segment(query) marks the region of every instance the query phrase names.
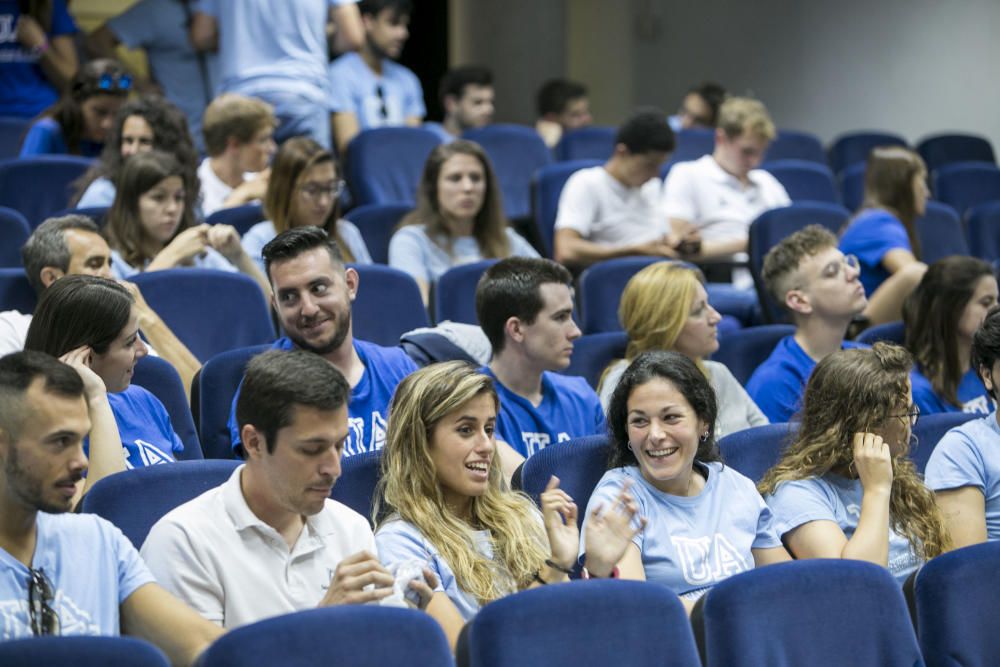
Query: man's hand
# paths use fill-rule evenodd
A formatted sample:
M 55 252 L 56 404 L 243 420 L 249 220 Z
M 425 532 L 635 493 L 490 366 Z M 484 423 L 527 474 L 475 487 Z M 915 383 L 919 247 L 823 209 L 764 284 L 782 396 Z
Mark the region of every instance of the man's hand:
M 393 590 L 394 577 L 370 552 L 361 551 L 342 560 L 338 565 L 329 587 L 319 606 L 327 606 L 347 604 L 362 604 L 380 600 L 392 594 Z

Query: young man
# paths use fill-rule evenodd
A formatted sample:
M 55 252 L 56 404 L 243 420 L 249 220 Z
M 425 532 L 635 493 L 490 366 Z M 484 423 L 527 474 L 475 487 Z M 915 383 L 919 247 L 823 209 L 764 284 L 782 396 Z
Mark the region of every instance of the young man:
M 554 79 L 546 82 L 538 91 L 536 100 L 538 115 L 536 129 L 549 148 L 554 148 L 565 132 L 588 126 L 592 123 L 587 87 L 580 83 L 563 79 Z
M 584 267 L 601 260 L 630 255 L 676 256 L 678 242 L 673 236 L 661 206 L 661 183 L 658 172 L 674 147 L 674 136 L 661 110 L 645 109 L 634 114 L 619 128 L 613 155 L 604 165 L 580 170 L 571 175 L 561 193 L 555 226 L 554 249 L 555 259 L 562 264 Z
M 159 586 L 133 546 L 116 527 L 95 515 L 68 513 L 88 465 L 82 444 L 91 427 L 81 378 L 75 369 L 39 352 L 20 352 L 0 358 L 0 557 L 0 639 L 14 639 L 42 635 L 117 635 L 122 632 L 148 640 L 166 652 L 173 664 L 190 665 L 221 632 Z
M 340 371 L 304 350 L 269 351 L 250 361 L 236 407 L 245 461 L 226 482 L 171 511 L 153 526 L 140 552 L 159 582 L 210 621 L 229 629 L 265 618 L 318 606 L 379 601 L 392 593 L 393 577 L 377 560 L 373 533 L 366 518 L 328 497 L 341 472 L 341 458 L 348 433 L 348 401 L 351 390 Z M 432 592 L 425 585 L 417 588 L 429 598 Z
M 412 8 L 411 0 L 362 0 L 359 5 L 366 37 L 360 51 L 345 54 L 336 59 L 329 67 L 329 81 L 331 94 L 330 107 L 333 112 L 332 129 L 336 149 L 340 155 L 344 155 L 348 144 L 360 131 L 372 128 L 403 125 L 418 126 L 426 114 L 421 84 L 413 72 L 395 61 L 400 55 L 409 35 L 408 27 Z
M 388 348 L 352 338 L 351 307 L 359 288 L 359 276 L 353 268 L 345 267 L 339 248 L 326 232 L 316 227 L 300 227 L 281 233 L 262 249 L 266 271 L 273 290 L 272 304 L 287 335 L 275 341 L 273 348 L 283 350 L 302 349 L 317 355 L 331 364 L 345 377 L 351 388 L 349 408 L 349 431 L 344 447 L 344 456 L 379 449 L 384 445 L 387 410 L 397 382 L 417 368 L 415 364 L 400 348 Z M 239 391 L 234 399 L 229 425 L 233 446 L 237 452 L 242 439 L 236 409 L 239 397 Z
M 757 368 L 747 385 L 747 391 L 772 423 L 787 422 L 798 412 L 806 381 L 817 363 L 836 350 L 861 346 L 844 339 L 851 321 L 864 310 L 867 303 L 864 289 L 859 279 L 860 272 L 857 257 L 843 255 L 833 234 L 821 226 L 812 225 L 789 236 L 767 253 L 763 266 L 762 277 L 771 295 L 789 311 L 796 327 L 796 332 L 780 341 L 767 360 Z
M 497 417 L 496 436 L 525 458 L 550 444 L 606 431 L 606 420 L 597 395 L 583 378 L 553 373 L 568 367 L 573 349 L 573 341 L 582 335 L 572 318 L 573 304 L 572 277 L 566 268 L 548 259 L 514 257 L 502 260 L 488 269 L 477 286 L 476 297 L 477 317 L 492 346 L 494 356 L 484 372 L 495 378 L 500 401 L 500 413 Z
M 230 93 L 217 96 L 205 110 L 203 131 L 207 155 L 198 168 L 202 197 L 202 212 L 207 216 L 219 209 L 242 205 L 265 197 L 270 172 L 269 165 L 277 147 L 273 137 L 276 120 L 271 106 L 260 100 Z
M 483 127 L 493 122 L 495 108 L 494 104 L 495 96 L 492 71 L 484 67 L 470 65 L 450 69 L 441 79 L 439 94 L 445 115 L 442 123 L 427 122 L 422 126 L 437 132 L 445 142 L 449 142 L 461 136 L 466 130 Z

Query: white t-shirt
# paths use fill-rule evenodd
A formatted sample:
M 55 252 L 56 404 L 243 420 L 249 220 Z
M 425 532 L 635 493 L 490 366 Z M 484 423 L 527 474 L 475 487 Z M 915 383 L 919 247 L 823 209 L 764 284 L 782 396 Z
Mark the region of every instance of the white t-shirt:
M 580 170 L 571 175 L 561 193 L 555 225 L 555 229 L 572 229 L 589 241 L 613 246 L 651 241 L 662 237 L 669 232 L 668 219 L 662 210 L 661 201 L 662 182 L 657 178 L 651 179 L 641 187 L 629 187 L 616 180 L 602 165 Z
M 234 189 L 219 178 L 210 166 L 210 157 L 205 157 L 198 167 L 197 173 L 201 186 L 201 204 L 202 214 L 206 217 L 218 210 L 224 208 L 224 202 Z M 257 175 L 252 172 L 243 173 L 244 182 Z
M 364 549 L 375 553 L 374 535 L 366 519 L 346 506 L 329 499 L 320 513 L 307 518 L 305 527 L 291 551 L 278 531 L 259 519 L 247 505 L 240 486 L 243 465 L 225 483 L 172 510 L 153 526 L 140 552 L 159 583 L 206 618 L 226 628 L 232 628 L 270 617 L 315 607 L 323 597 L 341 560 Z
M 32 314 L 24 314 L 14 310 L 0 312 L 0 356 L 20 351 L 22 350 L 32 318 Z

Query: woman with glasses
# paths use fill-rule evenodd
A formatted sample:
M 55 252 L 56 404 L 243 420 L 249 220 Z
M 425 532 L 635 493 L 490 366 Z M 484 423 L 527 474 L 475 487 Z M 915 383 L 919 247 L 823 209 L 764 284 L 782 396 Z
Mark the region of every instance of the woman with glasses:
M 925 414 L 960 411 L 987 414 L 994 410 L 990 396 L 971 363 L 971 351 L 974 337 L 989 311 L 998 303 L 998 283 L 989 264 L 979 259 L 965 256 L 951 256 L 932 264 L 917 287 L 905 301 L 903 311 L 906 335 L 905 345 L 914 357 L 916 368 L 912 375 L 913 402 Z
M 797 558 L 842 558 L 867 561 L 887 567 L 901 584 L 924 561 L 948 550 L 950 543 L 942 515 L 908 457 L 911 430 L 920 412 L 912 403 L 909 375 L 913 360 L 903 347 L 880 342 L 871 347 L 842 350 L 825 357 L 815 368 L 806 386 L 799 430 L 777 465 L 765 475 L 758 487 L 774 513 L 778 530 L 790 552 Z
M 243 235 L 242 247 L 264 273 L 263 247 L 280 233 L 296 227 L 315 226 L 323 229 L 337 242 L 346 262 L 370 265 L 372 260 L 361 233 L 353 223 L 340 218 L 340 196 L 345 185 L 339 178 L 332 154 L 315 141 L 306 137 L 296 137 L 283 142 L 274 159 L 263 203 L 264 213 L 269 219 L 254 226 Z
M 81 67 L 73 78 L 69 88 L 56 103 L 44 111 L 28 130 L 21 147 L 20 157 L 42 154 L 70 154 L 96 158 L 101 152 L 107 137 L 112 128 L 117 113 L 132 87 L 132 80 L 119 62 L 109 59 L 98 59 L 90 62 Z

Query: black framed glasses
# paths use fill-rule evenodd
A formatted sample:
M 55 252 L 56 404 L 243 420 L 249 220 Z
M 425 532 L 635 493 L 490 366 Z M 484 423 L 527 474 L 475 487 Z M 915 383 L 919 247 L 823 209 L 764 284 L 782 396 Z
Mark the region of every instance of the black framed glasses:
M 906 413 L 894 415 L 889 415 L 892 417 L 909 419 L 911 427 L 917 423 L 920 413 L 919 405 L 911 404 Z
M 57 611 L 51 606 L 54 599 L 54 591 L 51 583 L 42 569 L 29 568 L 28 596 L 29 606 L 29 618 L 32 631 L 35 636 L 60 635 L 60 621 Z

